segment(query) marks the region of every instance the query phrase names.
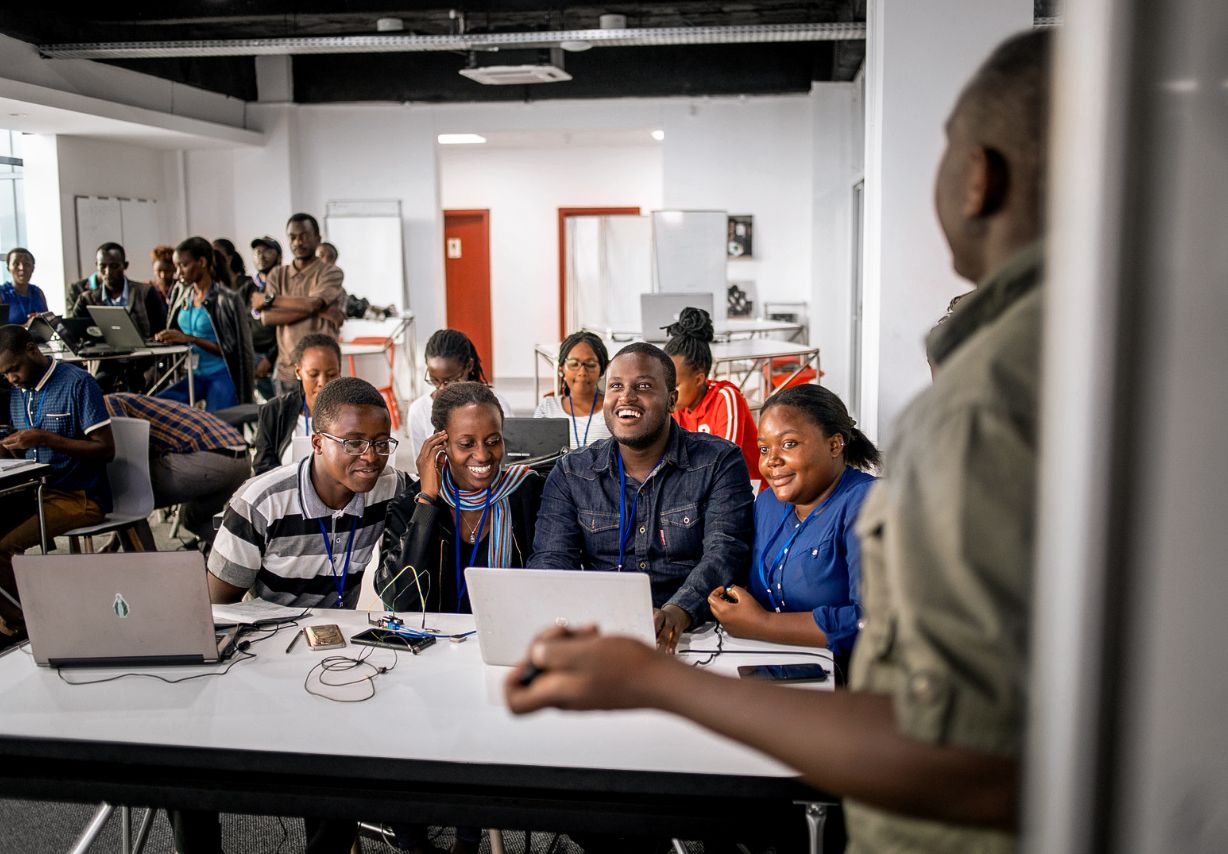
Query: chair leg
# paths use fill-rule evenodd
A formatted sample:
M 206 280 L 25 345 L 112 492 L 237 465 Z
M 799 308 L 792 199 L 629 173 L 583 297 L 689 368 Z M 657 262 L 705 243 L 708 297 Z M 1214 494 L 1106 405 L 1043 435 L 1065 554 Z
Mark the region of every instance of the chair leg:
M 91 535 L 84 535 L 84 554 L 94 554 L 95 552 L 93 536 Z

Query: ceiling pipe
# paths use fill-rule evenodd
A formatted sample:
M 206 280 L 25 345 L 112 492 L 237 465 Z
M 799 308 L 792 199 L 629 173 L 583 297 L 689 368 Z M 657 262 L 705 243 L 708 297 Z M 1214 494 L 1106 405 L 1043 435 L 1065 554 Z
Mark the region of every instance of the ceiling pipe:
M 370 35 L 189 41 L 109 42 L 39 45 L 39 53 L 48 59 L 119 59 L 412 52 L 444 52 L 510 49 L 556 46 L 563 42 L 586 42 L 596 47 L 656 46 L 865 40 L 865 23 L 801 23 L 765 25 L 573 30 L 538 32 L 467 34 L 432 36 L 398 35 Z

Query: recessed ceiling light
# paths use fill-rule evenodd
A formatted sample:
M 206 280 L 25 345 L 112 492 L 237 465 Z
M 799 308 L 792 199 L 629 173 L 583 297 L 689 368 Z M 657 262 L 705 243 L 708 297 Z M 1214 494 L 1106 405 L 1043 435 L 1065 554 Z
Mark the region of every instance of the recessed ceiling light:
M 663 141 L 665 137 L 665 132 L 659 128 L 655 130 L 651 131 L 651 135 L 654 140 L 659 141 Z
M 446 133 L 437 135 L 438 143 L 444 145 L 475 144 L 487 143 L 486 137 L 473 133 Z

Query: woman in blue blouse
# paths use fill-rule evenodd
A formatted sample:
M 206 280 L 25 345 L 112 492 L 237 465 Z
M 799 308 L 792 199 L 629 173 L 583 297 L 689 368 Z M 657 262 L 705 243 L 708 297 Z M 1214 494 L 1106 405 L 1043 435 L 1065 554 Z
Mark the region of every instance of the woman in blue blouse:
M 736 586 L 714 590 L 708 601 L 714 615 L 731 635 L 791 644 L 829 647 L 842 670 L 856 638 L 861 611 L 859 591 L 859 546 L 853 524 L 875 477 L 866 472 L 880 463 L 879 450 L 858 430 L 839 397 L 817 384 L 788 388 L 772 396 L 762 409 L 759 426 L 759 472 L 770 489 L 759 494 L 755 506 L 755 535 L 749 590 Z
M 34 256 L 26 248 L 15 247 L 6 254 L 6 265 L 11 279 L 0 286 L 0 301 L 8 306 L 8 315 L 5 323 L 24 325 L 32 315 L 48 311 L 45 295 L 39 287 L 29 283 L 35 267 Z

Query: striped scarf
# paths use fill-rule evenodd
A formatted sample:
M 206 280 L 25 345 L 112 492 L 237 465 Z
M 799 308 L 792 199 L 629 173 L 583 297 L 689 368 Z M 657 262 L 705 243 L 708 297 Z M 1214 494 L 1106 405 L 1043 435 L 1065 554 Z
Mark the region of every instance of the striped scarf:
M 505 568 L 510 566 L 513 542 L 511 513 L 507 501 L 532 472 L 527 466 L 513 465 L 500 472 L 490 487 L 491 517 L 489 528 L 488 559 L 487 566 Z M 459 495 L 461 511 L 480 510 L 486 505 L 487 488 L 471 492 L 459 489 L 451 475 L 449 466 L 445 465 L 443 469 L 443 498 L 450 507 L 456 508 L 456 496 Z M 460 539 L 461 533 L 458 528 L 455 535 Z

